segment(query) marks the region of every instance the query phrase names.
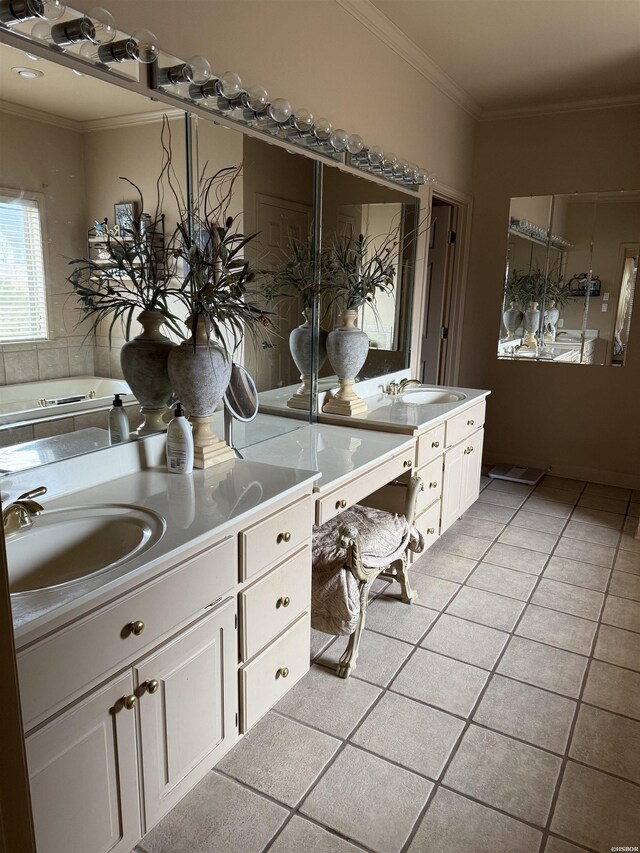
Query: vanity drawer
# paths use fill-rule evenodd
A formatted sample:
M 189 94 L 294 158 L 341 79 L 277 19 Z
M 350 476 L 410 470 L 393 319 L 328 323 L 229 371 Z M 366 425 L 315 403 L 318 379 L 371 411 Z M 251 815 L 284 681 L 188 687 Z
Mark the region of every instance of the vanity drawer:
M 418 493 L 416 513 L 418 515 L 428 508 L 435 501 L 440 499 L 442 491 L 443 471 L 443 456 L 441 455 L 417 472 L 424 484 L 424 489 Z
M 229 537 L 125 597 L 19 653 L 17 657 L 24 724 L 27 728 L 67 703 L 120 664 L 134 659 L 144 650 L 191 618 L 200 615 L 210 604 L 235 587 L 237 574 L 237 558 L 234 538 Z M 143 624 L 141 631 L 137 635 L 131 628 L 136 621 Z
M 334 517 L 347 508 L 357 503 L 404 473 L 413 471 L 415 451 L 413 447 L 409 447 L 406 451 L 389 460 L 371 471 L 349 482 L 343 487 L 322 498 L 317 501 L 316 524 L 322 524 Z
M 275 562 L 292 553 L 302 545 L 309 542 L 312 532 L 312 497 L 306 497 L 273 514 L 262 521 L 248 528 L 240 534 L 241 550 L 241 580 L 245 580 L 254 576 L 266 569 Z
M 246 732 L 287 693 L 290 688 L 308 671 L 310 664 L 310 617 L 307 611 L 280 637 L 270 645 L 251 662 L 242 668 L 240 672 L 242 700 L 241 709 L 241 732 Z
M 441 455 L 445 446 L 445 424 L 443 423 L 426 432 L 418 437 L 417 458 L 417 467 L 420 468 L 431 461 L 437 456 Z
M 417 517 L 415 521 L 415 525 L 422 534 L 425 541 L 425 551 L 439 538 L 441 503 L 439 499 L 438 501 Z M 416 553 L 415 558 L 417 559 L 420 555 Z
M 301 551 L 240 593 L 241 632 L 241 659 L 246 660 L 252 657 L 306 610 L 310 610 L 311 588 L 311 549 L 306 545 Z
M 451 447 L 484 425 L 486 405 L 484 400 L 465 411 L 453 417 L 446 421 L 446 447 Z

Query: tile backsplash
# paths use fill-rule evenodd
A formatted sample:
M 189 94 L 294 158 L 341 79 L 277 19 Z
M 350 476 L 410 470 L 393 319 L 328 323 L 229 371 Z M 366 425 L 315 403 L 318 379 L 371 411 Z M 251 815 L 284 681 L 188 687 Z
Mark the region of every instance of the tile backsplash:
M 55 340 L 6 344 L 0 346 L 0 385 L 11 385 L 81 375 L 96 375 L 96 347 L 92 339 L 86 340 L 83 335 L 78 335 Z M 109 373 L 97 373 L 108 378 L 113 374 Z

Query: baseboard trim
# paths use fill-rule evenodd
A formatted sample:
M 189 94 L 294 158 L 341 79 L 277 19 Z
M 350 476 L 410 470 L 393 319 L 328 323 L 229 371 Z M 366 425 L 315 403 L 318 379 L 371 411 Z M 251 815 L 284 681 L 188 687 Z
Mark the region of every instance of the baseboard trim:
M 510 460 L 511 464 L 517 466 L 543 469 L 550 475 L 600 484 L 640 490 L 640 476 L 623 472 L 560 464 L 550 466 L 538 460 Z M 483 464 L 494 465 L 505 461 L 488 455 L 483 458 Z

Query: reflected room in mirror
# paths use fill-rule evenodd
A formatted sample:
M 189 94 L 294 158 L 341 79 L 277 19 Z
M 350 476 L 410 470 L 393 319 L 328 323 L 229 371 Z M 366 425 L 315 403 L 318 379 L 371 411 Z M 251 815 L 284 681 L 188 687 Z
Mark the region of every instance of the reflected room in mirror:
M 507 255 L 498 352 L 499 359 L 622 366 L 626 358 L 640 251 L 640 191 L 615 191 L 511 198 L 507 243 Z

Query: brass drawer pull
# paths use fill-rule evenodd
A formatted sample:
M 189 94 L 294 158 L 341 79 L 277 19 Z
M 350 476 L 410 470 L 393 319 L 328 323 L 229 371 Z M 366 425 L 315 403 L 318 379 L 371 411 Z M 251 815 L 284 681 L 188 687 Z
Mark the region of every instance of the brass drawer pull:
M 279 533 L 277 537 L 277 543 L 280 544 L 283 542 L 288 543 L 291 539 L 291 533 L 287 531 L 288 532 Z
M 287 607 L 290 605 L 290 598 L 287 596 L 283 597 L 281 597 L 277 600 L 276 604 L 276 608 Z
M 438 448 L 440 445 L 439 441 L 435 441 L 431 443 L 432 448 Z
M 431 527 L 427 529 L 427 534 L 432 535 L 435 533 L 435 529 L 432 527 Z
M 471 419 L 467 421 L 467 425 L 469 426 L 473 426 L 474 425 L 474 421 L 475 420 Z
M 411 460 L 405 460 L 403 463 L 403 467 L 406 468 L 411 468 L 413 463 L 412 462 Z
M 159 683 L 157 679 L 152 679 L 143 683 L 142 687 L 146 692 L 150 694 L 154 694 L 158 691 L 159 687 Z
M 128 711 L 134 709 L 137 703 L 137 697 L 132 694 L 127 696 L 123 697 L 122 701 L 124 706 Z
M 437 488 L 437 482 L 433 481 L 429 483 L 429 488 Z
M 342 509 L 346 508 L 347 504 L 347 500 L 344 499 L 336 501 L 335 508 L 338 509 Z
M 126 626 L 129 632 L 135 636 L 139 636 L 143 633 L 145 625 L 143 621 L 137 620 L 131 622 Z
M 467 446 L 469 447 L 465 448 L 464 453 L 466 455 L 470 454 L 473 450 L 474 449 L 473 446 Z
M 289 674 L 289 670 L 288 667 L 281 667 L 277 670 L 276 675 L 276 679 L 280 678 L 287 678 Z

